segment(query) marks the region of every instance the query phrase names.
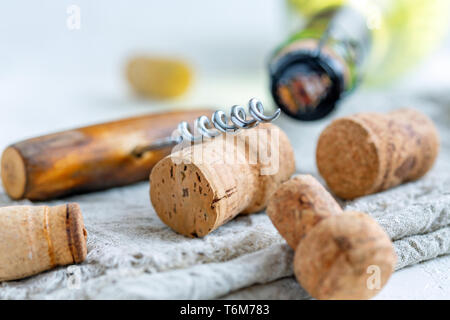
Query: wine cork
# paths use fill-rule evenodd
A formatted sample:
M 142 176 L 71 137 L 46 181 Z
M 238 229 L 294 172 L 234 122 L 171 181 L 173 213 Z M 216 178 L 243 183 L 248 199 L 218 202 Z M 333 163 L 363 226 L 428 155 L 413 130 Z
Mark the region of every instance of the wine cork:
M 247 214 L 257 212 L 265 208 L 268 199 L 281 183 L 285 181 L 293 174 L 295 167 L 293 149 L 285 133 L 272 124 L 260 124 L 258 127 L 243 131 L 237 135 L 223 135 L 206 142 L 187 147 L 170 155 L 159 162 L 154 168 L 150 176 L 150 191 L 151 201 L 158 215 L 164 223 L 180 234 L 191 237 L 203 237 L 241 213 Z
M 418 179 L 427 173 L 433 165 L 438 154 L 439 146 L 438 132 L 430 119 L 418 111 L 411 109 L 400 109 L 386 114 L 376 113 L 362 113 L 338 119 L 332 122 L 322 133 L 319 139 L 316 152 L 316 158 L 319 171 L 332 191 L 338 196 L 344 199 L 353 199 L 357 197 L 382 191 L 405 182 Z
M 44 206 L 14 206 L 0 208 L 0 281 L 12 280 L 27 277 L 58 266 L 79 263 L 85 260 L 87 252 L 86 241 L 87 236 L 80 208 L 76 203 L 52 207 Z
M 298 175 L 280 185 L 276 192 L 270 197 L 266 211 L 272 222 L 281 235 L 283 236 L 291 248 L 295 250 L 300 242 L 314 226 L 324 219 L 334 215 L 342 213 L 342 209 L 336 201 L 326 189 L 311 175 Z

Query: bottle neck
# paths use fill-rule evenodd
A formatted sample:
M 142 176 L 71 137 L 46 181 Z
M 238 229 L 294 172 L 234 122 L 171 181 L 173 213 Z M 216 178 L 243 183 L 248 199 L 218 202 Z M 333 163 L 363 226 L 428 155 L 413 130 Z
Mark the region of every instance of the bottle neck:
M 272 93 L 277 104 L 289 115 L 302 120 L 315 120 L 323 117 L 333 110 L 338 100 L 344 95 L 355 88 L 362 78 L 365 62 L 370 49 L 371 37 L 364 17 L 353 9 L 344 6 L 327 10 L 320 13 L 311 19 L 304 29 L 290 38 L 285 44 L 278 49 L 270 63 L 270 69 Z

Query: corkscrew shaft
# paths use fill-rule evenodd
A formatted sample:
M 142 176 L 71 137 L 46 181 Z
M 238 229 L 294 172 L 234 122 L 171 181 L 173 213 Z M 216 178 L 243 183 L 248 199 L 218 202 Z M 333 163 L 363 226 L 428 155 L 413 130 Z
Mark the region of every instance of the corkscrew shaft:
M 264 107 L 261 101 L 253 97 L 248 104 L 248 114 L 243 106 L 239 105 L 234 105 L 231 109 L 229 118 L 224 111 L 219 110 L 214 112 L 211 119 L 204 115 L 197 118 L 194 125 L 194 130 L 192 131 L 187 121 L 180 122 L 177 128 L 171 136 L 160 139 L 148 145 L 141 145 L 136 147 L 132 152 L 133 156 L 140 157 L 146 152 L 174 146 L 182 142 L 193 143 L 201 142 L 205 138 L 213 138 L 225 133 L 235 134 L 242 129 L 248 129 L 256 127 L 260 123 L 272 122 L 279 117 L 281 111 L 278 108 L 273 115 L 268 116 L 264 114 Z
M 152 143 L 153 144 L 145 145 L 140 145 L 133 149 L 132 154 L 137 157 L 141 157 L 144 153 L 151 151 L 162 149 L 175 146 L 178 143 L 171 137 L 164 137 L 166 138 L 159 139 Z

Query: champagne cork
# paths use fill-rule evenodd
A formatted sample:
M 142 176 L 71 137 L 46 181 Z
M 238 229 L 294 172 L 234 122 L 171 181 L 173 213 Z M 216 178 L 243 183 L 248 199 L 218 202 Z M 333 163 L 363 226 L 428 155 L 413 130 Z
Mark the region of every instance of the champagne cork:
M 312 297 L 319 299 L 367 299 L 377 294 L 386 283 L 394 270 L 396 257 L 392 243 L 388 235 L 376 221 L 365 213 L 343 211 L 326 189 L 313 177 L 309 175 L 299 175 L 282 184 L 269 200 L 267 212 L 273 223 L 277 229 L 295 251 L 294 264 L 294 269 L 297 280 Z
M 337 300 L 348 299 L 369 299 L 379 293 L 387 282 L 394 271 L 397 259 L 393 245 L 389 237 L 379 224 L 367 214 L 358 212 L 348 211 L 325 219 L 312 229 L 297 247 L 294 258 L 294 271 L 297 279 L 302 286 L 313 297 L 317 299 L 333 299 Z
M 353 199 L 357 197 L 382 191 L 408 181 L 412 181 L 418 179 L 427 173 L 433 165 L 438 154 L 439 146 L 438 132 L 430 119 L 418 111 L 411 109 L 400 109 L 386 114 L 376 113 L 362 113 L 338 119 L 332 122 L 322 133 L 319 139 L 316 152 L 317 165 L 320 173 L 326 181 L 330 189 L 338 196 L 344 199 Z
M 295 250 L 300 242 L 314 226 L 324 219 L 334 215 L 342 213 L 342 209 L 336 201 L 326 189 L 311 175 L 298 175 L 283 183 L 269 199 L 267 209 L 267 213 L 275 227 L 285 239 L 291 248 Z
M 86 241 L 87 236 L 80 208 L 76 203 L 52 207 L 44 206 L 14 206 L 0 208 L 0 281 L 13 280 L 27 277 L 58 266 L 79 263 L 85 260 L 87 252 Z
M 285 133 L 272 124 L 260 124 L 258 127 L 244 131 L 236 135 L 223 135 L 206 142 L 187 147 L 170 155 L 159 162 L 154 168 L 150 176 L 150 191 L 151 201 L 157 213 L 163 222 L 179 233 L 191 237 L 203 237 L 239 214 L 248 214 L 260 211 L 265 208 L 269 197 L 281 183 L 287 180 L 293 174 L 295 167 L 293 149 Z

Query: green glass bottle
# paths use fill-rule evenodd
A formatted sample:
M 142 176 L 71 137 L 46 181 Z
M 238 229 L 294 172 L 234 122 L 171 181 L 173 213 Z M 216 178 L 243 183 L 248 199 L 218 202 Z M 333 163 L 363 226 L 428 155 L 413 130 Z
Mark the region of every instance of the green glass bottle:
M 302 15 L 305 24 L 303 28 L 278 47 L 270 60 L 269 69 L 271 81 L 271 91 L 277 105 L 288 115 L 301 120 L 314 120 L 324 117 L 334 109 L 339 100 L 357 87 L 363 78 L 367 84 L 378 84 L 393 80 L 434 48 L 446 34 L 450 12 L 450 1 L 444 0 L 288 0 L 289 6 L 296 17 Z

